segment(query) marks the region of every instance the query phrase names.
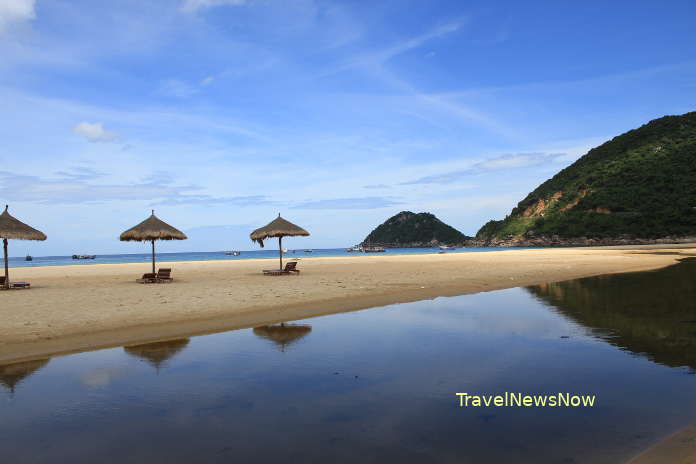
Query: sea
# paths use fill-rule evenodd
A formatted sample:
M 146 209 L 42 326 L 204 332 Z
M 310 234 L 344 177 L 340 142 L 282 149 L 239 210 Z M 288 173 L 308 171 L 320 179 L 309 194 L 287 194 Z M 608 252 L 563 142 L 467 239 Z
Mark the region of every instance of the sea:
M 153 258 L 150 253 L 140 253 L 138 254 L 110 254 L 98 255 L 93 259 L 74 259 L 70 256 L 33 256 L 32 261 L 26 261 L 25 257 L 9 257 L 9 263 L 11 267 L 30 267 L 99 264 L 134 263 L 149 261 Z M 158 262 L 203 261 L 255 259 L 278 259 L 278 249 L 267 248 L 262 250 L 241 251 L 239 256 L 226 255 L 224 251 L 198 252 L 157 253 L 156 257 Z M 304 249 L 290 250 L 283 256 L 287 259 L 317 257 L 369 256 L 374 255 L 408 255 L 441 253 L 440 248 L 391 248 L 382 253 L 348 252 L 346 248 L 332 248 L 330 249 L 313 249 L 309 252 Z M 476 248 L 460 248 L 452 250 L 446 250 L 445 253 L 466 253 L 492 251 L 498 251 L 508 249 L 523 249 L 525 248 L 516 248 L 474 247 Z

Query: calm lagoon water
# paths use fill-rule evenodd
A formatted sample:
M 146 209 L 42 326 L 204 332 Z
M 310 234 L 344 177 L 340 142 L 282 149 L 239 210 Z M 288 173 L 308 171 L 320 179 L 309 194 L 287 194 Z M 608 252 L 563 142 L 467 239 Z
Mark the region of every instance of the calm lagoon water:
M 569 463 L 618 463 L 677 429 L 696 421 L 696 280 L 696 262 L 686 262 L 660 271 L 609 276 L 390 306 L 293 322 L 283 326 L 262 327 L 138 346 L 102 350 L 0 367 L 0 447 L 4 462 L 32 463 L 311 462 L 483 463 L 488 462 Z M 455 393 L 494 394 L 508 391 L 534 394 L 564 392 L 598 395 L 595 408 L 460 408 Z

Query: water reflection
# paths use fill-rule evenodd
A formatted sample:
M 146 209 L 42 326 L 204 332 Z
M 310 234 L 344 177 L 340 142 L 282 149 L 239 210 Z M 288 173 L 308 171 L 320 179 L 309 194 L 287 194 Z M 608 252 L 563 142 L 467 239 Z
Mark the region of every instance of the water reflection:
M 0 366 L 0 383 L 13 395 L 18 384 L 48 364 L 50 357 L 49 359 L 45 359 L 22 362 L 5 365 Z
M 125 352 L 133 356 L 143 359 L 158 370 L 166 365 L 169 360 L 188 346 L 189 342 L 189 338 L 178 339 L 123 347 Z
M 269 325 L 257 327 L 253 329 L 254 334 L 260 337 L 272 341 L 283 353 L 287 348 L 288 346 L 307 336 L 311 332 L 312 328 L 310 325 L 290 324 L 282 323 L 278 325 Z
M 569 318 L 591 329 L 591 334 L 621 348 L 644 355 L 656 362 L 670 367 L 687 366 L 696 370 L 696 259 L 687 259 L 677 265 L 651 272 L 608 275 L 526 287 L 528 291 Z

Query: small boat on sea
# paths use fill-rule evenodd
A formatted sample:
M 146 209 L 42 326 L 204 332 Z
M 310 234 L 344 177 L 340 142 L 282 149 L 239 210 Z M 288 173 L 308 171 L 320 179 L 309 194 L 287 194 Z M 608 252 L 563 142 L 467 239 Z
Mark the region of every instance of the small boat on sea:
M 238 256 L 242 253 L 239 251 L 225 251 L 224 254 L 227 255 Z
M 347 252 L 359 252 L 363 251 L 362 247 L 355 245 L 357 246 L 351 247 L 346 249 Z
M 96 255 L 72 255 L 72 259 L 74 260 L 85 259 L 95 259 L 96 257 Z
M 310 253 L 314 251 L 310 249 L 306 249 L 302 251 L 306 252 L 304 253 Z
M 454 250 L 455 248 L 456 247 L 450 246 L 442 245 L 438 247 L 442 250 Z
M 33 259 L 33 257 L 29 255 L 28 254 L 25 258 L 25 261 L 32 261 Z
M 374 247 L 364 247 L 363 250 L 365 253 L 376 252 L 384 252 L 386 251 L 384 247 L 372 246 Z

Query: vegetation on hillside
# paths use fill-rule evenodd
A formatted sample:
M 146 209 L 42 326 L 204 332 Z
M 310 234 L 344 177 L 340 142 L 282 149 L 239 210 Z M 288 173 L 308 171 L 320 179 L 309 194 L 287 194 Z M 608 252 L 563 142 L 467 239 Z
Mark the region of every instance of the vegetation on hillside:
M 487 222 L 477 233 L 477 239 L 487 240 L 512 236 L 558 236 L 566 238 L 579 237 L 612 237 L 627 235 L 642 238 L 696 235 L 696 111 L 679 116 L 666 116 L 617 137 L 590 151 L 571 165 L 543 183 L 518 204 L 504 220 Z
M 366 244 L 400 246 L 425 246 L 430 243 L 449 244 L 460 244 L 469 238 L 463 234 L 436 218 L 432 213 L 415 213 L 408 211 L 403 211 L 390 218 L 371 232 L 362 243 Z

